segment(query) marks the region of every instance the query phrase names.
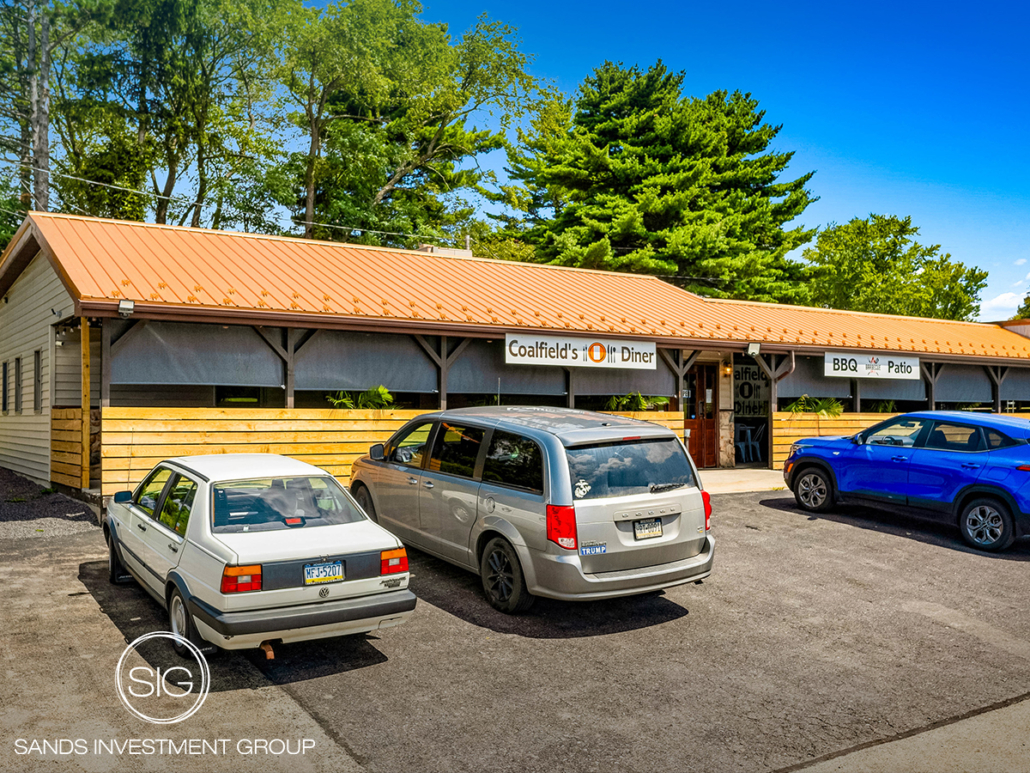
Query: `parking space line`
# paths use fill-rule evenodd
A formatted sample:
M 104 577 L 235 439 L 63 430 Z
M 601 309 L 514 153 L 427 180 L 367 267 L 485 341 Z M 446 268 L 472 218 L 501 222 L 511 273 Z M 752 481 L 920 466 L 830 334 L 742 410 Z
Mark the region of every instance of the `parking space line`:
M 950 627 L 968 634 L 995 648 L 1030 661 L 1030 643 L 1005 631 L 945 606 L 925 601 L 909 601 L 904 603 L 903 610 L 923 615 Z

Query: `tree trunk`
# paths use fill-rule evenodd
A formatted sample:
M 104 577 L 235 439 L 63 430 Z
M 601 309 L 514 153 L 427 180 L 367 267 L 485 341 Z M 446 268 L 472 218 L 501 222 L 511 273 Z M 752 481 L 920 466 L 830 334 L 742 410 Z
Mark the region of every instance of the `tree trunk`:
M 36 159 L 35 155 L 36 143 L 38 96 L 37 50 L 36 29 L 36 11 L 35 0 L 28 0 L 26 4 L 27 38 L 27 48 L 26 63 L 28 94 L 28 122 L 30 135 L 29 148 L 31 176 L 29 192 L 31 209 L 36 210 L 40 208 L 35 197 L 35 183 L 37 175 Z
M 311 138 L 310 147 L 305 170 L 305 190 L 306 194 L 304 234 L 305 238 L 312 238 L 313 232 L 315 196 L 315 185 L 314 178 L 316 161 L 320 148 L 318 123 L 312 119 L 310 124 Z
M 168 165 L 168 172 L 164 189 L 161 193 L 164 194 L 156 201 L 155 223 L 160 224 L 166 224 L 167 216 L 170 203 L 170 197 L 174 189 L 177 179 L 177 174 L 178 158 L 170 158 Z
M 198 187 L 191 222 L 191 227 L 198 228 L 201 226 L 201 214 L 206 195 L 208 183 L 206 167 L 205 153 L 202 145 L 198 149 L 197 161 L 198 175 Z
M 50 24 L 48 15 L 45 11 L 40 17 L 39 64 L 36 88 L 36 104 L 34 108 L 33 144 L 35 177 L 34 184 L 34 194 L 38 211 L 48 211 L 49 207 L 50 170 L 49 165 L 49 118 L 50 96 L 49 81 L 51 65 L 51 54 L 49 42 Z

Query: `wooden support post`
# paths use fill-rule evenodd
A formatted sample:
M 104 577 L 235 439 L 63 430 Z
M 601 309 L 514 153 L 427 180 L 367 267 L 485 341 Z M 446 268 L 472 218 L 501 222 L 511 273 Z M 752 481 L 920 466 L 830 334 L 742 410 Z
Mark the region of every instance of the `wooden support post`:
M 102 322 L 101 336 L 102 340 L 101 363 L 101 408 L 110 407 L 111 358 L 111 328 L 106 322 Z
M 471 342 L 468 338 L 464 339 L 455 347 L 453 351 L 449 351 L 449 336 L 441 336 L 440 352 L 438 353 L 422 335 L 413 336 L 438 368 L 438 388 L 440 404 L 440 410 L 447 410 L 447 391 L 449 368 Z
M 755 357 L 756 362 L 770 381 L 770 408 L 768 442 L 770 469 L 773 465 L 774 437 L 773 416 L 778 409 L 778 382 L 789 375 L 795 370 L 796 364 L 795 354 L 793 350 L 778 363 L 775 354 L 770 355 L 770 364 L 766 363 L 764 357 L 760 354 Z
M 81 332 L 81 408 L 82 412 L 81 423 L 81 487 L 84 491 L 90 487 L 90 430 L 91 390 L 90 351 L 90 330 L 88 318 L 83 317 L 80 322 Z
M 287 358 L 285 362 L 285 401 L 286 407 L 291 409 L 295 407 L 295 357 L 298 337 L 301 331 L 293 328 L 287 329 L 287 345 L 286 350 Z
M 861 380 L 856 378 L 851 380 L 852 386 L 854 409 L 854 413 L 861 413 Z
M 994 413 L 1002 413 L 1001 387 L 1009 371 L 1008 367 L 1000 366 L 984 366 L 984 369 L 987 373 L 991 381 L 993 406 Z
M 567 402 L 567 408 L 575 408 L 575 391 L 574 387 L 575 383 L 574 368 L 565 368 L 566 380 Z
M 935 363 L 921 363 L 921 369 L 923 377 L 927 387 L 927 394 L 929 410 L 936 410 L 936 402 L 935 387 L 940 371 Z
M 658 352 L 676 378 L 676 393 L 675 400 L 671 406 L 671 410 L 684 410 L 682 403 L 682 397 L 685 377 L 687 373 L 694 364 L 701 350 L 692 351 L 688 356 L 687 350 L 676 350 L 672 352 L 659 348 Z

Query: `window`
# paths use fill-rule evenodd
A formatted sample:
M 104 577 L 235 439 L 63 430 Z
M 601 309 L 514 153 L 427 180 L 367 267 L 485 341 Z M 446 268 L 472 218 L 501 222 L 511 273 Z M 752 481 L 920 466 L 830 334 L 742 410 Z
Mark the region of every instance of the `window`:
M 468 478 L 473 477 L 476 463 L 485 433 L 483 429 L 463 426 L 446 422 L 441 422 L 430 459 L 429 470 L 446 473 Z
M 259 479 L 221 483 L 213 486 L 214 503 L 212 529 L 214 533 L 254 532 L 304 528 L 352 523 L 364 520 L 364 515 L 350 501 L 333 478 L 321 477 L 297 477 L 293 478 Z
M 931 423 L 927 420 L 902 417 L 882 423 L 873 427 L 863 435 L 865 444 L 911 447 L 916 444 L 923 430 Z
M 571 447 L 566 450 L 575 499 L 591 499 L 649 493 L 657 494 L 696 485 L 693 471 L 681 444 L 676 439 L 660 439 L 656 440 L 626 441 Z
M 528 490 L 538 494 L 543 493 L 543 461 L 539 446 L 528 438 L 507 432 L 495 431 L 486 455 L 482 477 L 483 481 L 488 481 Z
M 22 410 L 22 385 L 21 362 L 21 358 L 14 359 L 14 378 L 15 382 L 14 387 L 15 396 L 14 401 L 14 411 L 20 413 Z
M 422 464 L 425 448 L 434 423 L 430 422 L 416 426 L 398 440 L 391 442 L 386 455 L 387 460 L 392 462 L 420 468 Z
M 5 361 L 2 365 L 2 398 L 0 398 L 2 402 L 2 412 L 6 414 L 9 410 L 9 378 L 8 373 L 9 363 Z
M 181 475 L 177 475 L 167 495 L 159 517 L 160 522 L 180 535 L 185 536 L 187 526 L 197 492 L 197 483 Z
M 976 452 L 984 450 L 982 435 L 978 427 L 941 422 L 936 422 L 928 437 L 925 447 L 930 449 L 965 452 Z
M 1010 447 L 1018 444 L 1018 442 L 1010 437 L 998 431 L 991 429 L 984 429 L 987 440 L 989 450 Z
M 136 506 L 147 514 L 153 517 L 166 483 L 172 475 L 172 471 L 166 468 L 160 468 L 152 473 L 140 486 L 135 502 Z
M 33 376 L 33 411 L 39 414 L 42 410 L 42 370 L 41 366 L 42 356 L 41 350 L 34 351 Z

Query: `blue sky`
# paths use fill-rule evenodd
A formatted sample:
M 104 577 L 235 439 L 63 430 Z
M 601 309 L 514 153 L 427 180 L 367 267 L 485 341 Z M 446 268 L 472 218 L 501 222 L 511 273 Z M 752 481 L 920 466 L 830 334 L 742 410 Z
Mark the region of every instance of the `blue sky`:
M 776 148 L 796 151 L 791 172 L 817 171 L 809 186 L 820 199 L 800 219 L 808 226 L 844 221 L 873 212 L 912 216 L 923 243 L 938 243 L 956 259 L 990 271 L 980 318 L 990 320 L 1010 317 L 1030 286 L 1030 156 L 1024 143 L 1030 116 L 1030 48 L 1025 40 L 1030 11 L 1016 3 L 809 3 L 579 2 L 424 0 L 423 19 L 446 22 L 459 35 L 482 12 L 519 28 L 525 50 L 536 56 L 532 72 L 571 92 L 591 69 L 605 59 L 646 66 L 660 58 L 673 69 L 686 71 L 686 92 L 700 96 L 720 88 L 752 92 L 767 112 L 767 121 L 784 125 Z

